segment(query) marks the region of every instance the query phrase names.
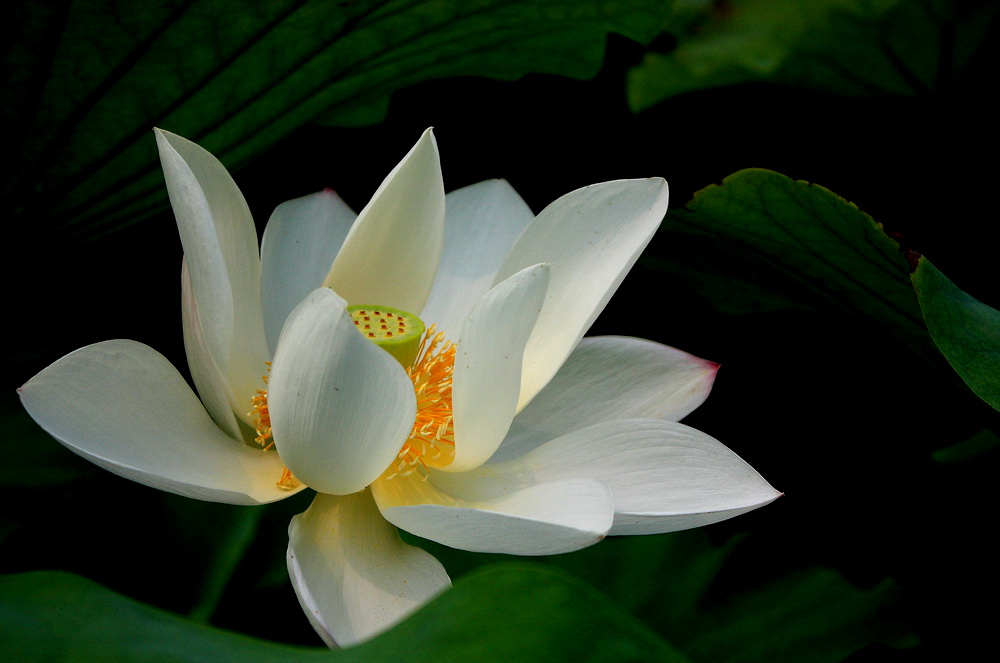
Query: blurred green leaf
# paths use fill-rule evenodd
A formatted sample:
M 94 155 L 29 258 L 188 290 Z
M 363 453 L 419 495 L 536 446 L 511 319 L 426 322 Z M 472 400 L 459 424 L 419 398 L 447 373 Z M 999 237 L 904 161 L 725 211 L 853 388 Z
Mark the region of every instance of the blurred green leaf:
M 669 97 L 696 90 L 752 82 L 768 82 L 845 95 L 909 95 L 941 90 L 956 78 L 979 51 L 1000 15 L 997 4 L 984 0 L 785 0 L 691 0 L 679 4 L 667 24 L 669 33 L 676 40 L 675 47 L 665 53 L 649 52 L 643 62 L 629 73 L 629 96 L 631 108 L 637 112 Z
M 973 463 L 979 463 L 985 460 L 988 455 L 996 452 L 1000 447 L 1000 436 L 988 429 L 982 429 L 970 437 L 954 445 L 937 450 L 932 455 L 932 460 L 941 465 L 959 465 Z
M 898 589 L 893 581 L 887 579 L 870 588 L 859 588 L 847 581 L 834 569 L 812 568 L 787 573 L 763 586 L 741 594 L 735 594 L 731 601 L 706 615 L 690 633 L 690 641 L 677 642 L 694 660 L 733 663 L 749 663 L 759 661 L 795 661 L 799 663 L 833 663 L 873 643 L 880 643 L 902 648 L 916 646 L 917 639 L 899 618 L 890 614 L 893 606 L 899 603 Z
M 867 587 L 858 587 L 834 569 L 822 566 L 791 566 L 780 561 L 785 553 L 762 548 L 774 544 L 757 535 L 742 533 L 715 544 L 710 542 L 710 527 L 657 536 L 610 537 L 598 546 L 548 559 L 550 563 L 587 577 L 668 639 L 694 661 L 721 663 L 760 661 L 794 661 L 798 663 L 823 663 L 837 661 L 860 649 L 877 644 L 899 647 L 915 646 L 916 639 L 900 608 L 899 587 L 888 577 Z M 762 564 L 761 554 L 770 559 Z
M 996 409 L 1000 410 L 1000 312 L 970 296 L 956 286 L 922 255 L 911 277 L 930 335 L 942 353 L 961 378 L 977 395 Z
M 92 661 L 218 661 L 304 661 L 337 660 L 327 652 L 266 642 L 200 625 L 121 596 L 91 581 L 68 573 L 35 572 L 0 578 L 0 657 L 12 661 L 48 661 L 81 662 Z
M 576 661 L 656 661 L 684 663 L 688 660 L 607 599 L 583 583 L 555 570 L 528 564 L 504 564 L 474 572 L 391 631 L 357 647 L 333 652 L 267 642 L 204 626 L 125 598 L 81 577 L 63 573 L 40 572 L 0 578 L 0 654 L 17 661 L 212 661 L 218 663 L 229 661 L 405 661 L 442 663 L 487 660 Z
M 158 2 L 90 0 L 44 3 L 21 0 L 5 7 L 9 39 L 4 41 L 0 109 L 7 158 L 0 189 L 4 215 L 16 214 L 35 223 L 43 219 L 84 228 L 108 228 L 157 210 L 166 200 L 150 130 L 157 125 L 198 142 L 232 169 L 245 163 L 297 128 L 313 120 L 342 126 L 380 122 L 393 91 L 427 80 L 468 74 L 512 81 L 530 72 L 589 78 L 599 71 L 609 31 L 648 43 L 669 11 L 669 3 L 658 0 L 304 0 L 252 4 L 241 0 L 165 0 Z
M 730 560 L 730 555 L 745 536 L 733 536 L 719 546 L 711 544 L 705 529 L 699 528 L 667 534 L 629 537 L 618 536 L 608 537 L 601 544 L 570 553 L 546 558 L 547 563 L 588 581 L 633 613 L 641 616 L 645 613 L 655 614 L 655 621 L 670 624 L 671 628 L 688 629 L 695 626 L 699 618 L 698 606 L 714 580 Z M 435 550 L 436 557 L 443 554 Z

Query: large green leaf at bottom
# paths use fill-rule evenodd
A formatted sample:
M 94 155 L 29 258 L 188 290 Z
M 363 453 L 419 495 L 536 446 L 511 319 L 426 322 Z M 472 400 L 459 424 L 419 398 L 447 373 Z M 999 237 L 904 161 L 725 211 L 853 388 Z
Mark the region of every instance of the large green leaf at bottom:
M 289 663 L 391 661 L 438 663 L 494 660 L 567 661 L 639 661 L 685 663 L 689 660 L 651 633 L 647 628 L 590 587 L 556 570 L 528 564 L 503 564 L 474 572 L 456 582 L 455 586 L 394 629 L 366 643 L 341 651 L 283 645 L 203 626 L 121 596 L 83 578 L 66 573 L 38 572 L 0 578 L 0 659 L 15 661 L 59 661 L 78 663 L 89 661 L 179 662 L 210 661 L 214 663 L 262 661 Z
M 925 258 L 921 257 L 911 277 L 930 335 L 948 361 L 973 392 L 996 409 L 1000 410 L 1000 312 L 972 297 L 957 287 Z

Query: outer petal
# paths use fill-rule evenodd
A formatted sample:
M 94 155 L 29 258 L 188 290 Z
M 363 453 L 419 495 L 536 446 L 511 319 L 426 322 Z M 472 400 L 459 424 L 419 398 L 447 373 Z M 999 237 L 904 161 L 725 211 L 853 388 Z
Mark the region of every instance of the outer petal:
M 428 553 L 401 540 L 396 529 L 382 518 L 369 492 L 365 491 L 345 496 L 318 495 L 307 511 L 293 518 L 289 528 L 288 569 L 295 591 L 304 610 L 316 630 L 329 646 L 348 646 L 369 638 L 391 627 L 451 585 L 448 575 L 440 563 Z
M 546 207 L 520 237 L 495 278 L 499 281 L 531 264 L 546 262 L 552 264 L 552 277 L 546 302 L 526 351 L 520 407 L 530 401 L 548 382 L 604 307 L 655 232 L 666 211 L 668 195 L 667 182 L 657 179 L 612 181 L 586 187 L 567 194 Z
M 467 315 L 494 283 L 494 277 L 520 234 L 534 218 L 530 208 L 505 180 L 487 180 L 446 194 L 446 211 L 444 247 L 436 280 L 428 302 L 423 312 L 424 319 L 435 324 L 449 338 L 457 338 Z
M 235 399 L 225 374 L 216 362 L 209 348 L 199 310 L 191 288 L 190 276 L 186 261 L 183 261 L 181 278 L 182 290 L 182 323 L 184 343 L 189 368 L 197 391 L 204 406 L 219 427 L 233 438 L 238 439 L 242 437 L 239 422 L 234 413 L 232 405 Z
M 536 485 L 571 477 L 585 477 L 599 480 L 610 488 L 614 497 L 615 517 L 611 534 L 651 534 L 697 527 L 730 518 L 767 504 L 780 496 L 754 469 L 714 438 L 682 424 L 659 420 L 632 419 L 599 423 L 555 439 L 511 461 L 485 464 L 472 473 L 435 476 L 436 483 L 445 491 L 461 491 L 473 498 L 490 499 L 519 487 Z
M 162 490 L 198 499 L 236 504 L 254 504 L 274 501 L 293 494 L 276 487 L 284 466 L 276 453 L 253 449 L 220 431 L 182 377 L 162 355 L 145 345 L 124 339 L 93 344 L 67 355 L 33 377 L 19 391 L 25 409 L 51 435 L 74 452 L 119 475 Z
M 247 402 L 261 385 L 261 377 L 267 356 L 259 294 L 260 269 L 255 226 L 243 196 L 220 162 L 200 147 L 176 135 L 156 130 L 156 136 L 170 200 L 174 211 L 191 278 L 191 290 L 199 308 L 206 346 L 216 363 L 225 373 L 235 400 L 230 404 L 238 416 L 244 416 Z
M 488 552 L 524 555 L 545 555 L 567 552 L 588 546 L 602 539 L 612 524 L 613 510 L 611 493 L 601 482 L 588 479 L 567 479 L 533 485 L 523 488 L 510 483 L 507 490 L 485 499 L 471 498 L 461 493 L 477 480 L 478 469 L 468 473 L 443 474 L 432 472 L 432 480 L 422 481 L 414 475 L 387 480 L 381 478 L 370 487 L 383 516 L 397 526 L 418 536 L 456 548 L 477 552 Z M 445 492 L 434 485 L 434 476 L 448 477 L 456 490 Z
M 282 203 L 273 212 L 266 227 L 261 244 L 261 296 L 268 344 L 273 355 L 284 322 L 291 310 L 314 289 L 321 286 L 357 215 L 330 189 Z
M 719 365 L 673 348 L 643 339 L 610 336 L 584 338 L 549 383 L 515 419 L 508 435 L 494 458 L 498 460 L 512 458 L 554 438 L 599 422 L 619 419 L 650 418 L 678 421 L 704 402 L 710 391 Z
M 419 315 L 428 299 L 438 266 L 442 248 L 445 208 L 443 183 L 438 152 L 432 131 L 428 128 L 411 150 L 388 176 L 359 215 L 323 283 L 345 298 L 349 304 L 364 304 L 390 306 Z
M 416 409 L 413 385 L 395 358 L 359 334 L 345 309 L 346 303 L 328 288 L 321 288 L 312 292 L 290 315 L 280 338 L 269 383 L 268 404 L 275 444 L 286 464 L 296 477 L 319 492 L 344 495 L 361 490 L 375 479 L 393 460 L 411 431 Z
M 520 389 L 523 350 L 537 319 L 549 281 L 549 271 L 547 265 L 537 265 L 519 272 L 490 290 L 474 308 L 465 323 L 457 352 L 453 384 L 453 401 L 455 436 L 455 455 L 452 463 L 442 470 L 456 472 L 469 470 L 487 461 L 504 439 L 515 413 Z

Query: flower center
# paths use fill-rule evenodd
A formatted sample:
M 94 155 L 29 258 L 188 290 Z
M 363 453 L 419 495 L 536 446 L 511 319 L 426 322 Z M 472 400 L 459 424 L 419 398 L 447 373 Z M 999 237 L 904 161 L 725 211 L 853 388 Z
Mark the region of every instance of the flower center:
M 449 464 L 454 456 L 454 440 L 452 406 L 452 376 L 456 351 L 456 345 L 444 340 L 443 333 L 436 333 L 433 325 L 426 330 L 423 322 L 415 315 L 395 309 L 380 306 L 354 305 L 347 309 L 359 331 L 396 358 L 404 367 L 414 386 L 417 403 L 417 412 L 410 436 L 384 475 L 387 479 L 419 473 L 423 478 L 428 477 L 428 467 L 438 467 Z
M 435 333 L 434 325 L 427 329 L 418 316 L 388 307 L 357 305 L 347 309 L 360 333 L 387 351 L 403 365 L 414 386 L 417 410 L 411 433 L 393 462 L 382 475 L 387 479 L 409 476 L 417 472 L 424 480 L 428 475 L 428 468 L 447 466 L 454 458 L 454 430 L 452 408 L 452 378 L 457 347 L 454 343 L 444 340 L 444 333 Z M 252 410 L 247 414 L 256 422 L 256 441 L 266 452 L 274 446 L 267 400 L 267 389 L 259 389 L 251 400 Z M 286 467 L 276 485 L 290 491 L 300 483 Z

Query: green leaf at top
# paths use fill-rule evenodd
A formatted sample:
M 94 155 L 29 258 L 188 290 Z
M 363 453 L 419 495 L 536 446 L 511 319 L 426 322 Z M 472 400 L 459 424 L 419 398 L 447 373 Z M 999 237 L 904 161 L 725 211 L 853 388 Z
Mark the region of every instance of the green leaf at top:
M 647 628 L 588 586 L 552 569 L 524 564 L 505 564 L 474 572 L 456 582 L 454 587 L 391 630 L 366 643 L 340 651 L 283 645 L 203 626 L 121 596 L 83 578 L 65 573 L 39 572 L 0 578 L 0 659 L 24 662 L 58 660 L 68 663 L 106 661 L 146 663 L 211 661 L 215 663 L 271 661 L 285 663 L 395 661 L 438 663 L 497 660 L 575 663 L 579 661 L 689 663 L 686 658 L 654 635 Z
M 945 88 L 969 63 L 983 45 L 991 24 L 1000 17 L 997 4 L 988 0 L 786 0 L 729 0 L 725 2 L 691 0 L 679 4 L 666 26 L 676 41 L 676 47 L 666 53 L 649 52 L 643 62 L 629 73 L 629 104 L 637 112 L 666 98 L 694 90 L 753 82 L 768 82 L 845 95 L 912 95 Z
M 0 203 L 4 217 L 14 213 L 34 223 L 46 220 L 106 227 L 154 210 L 166 200 L 150 130 L 157 125 L 198 142 L 233 169 L 304 124 L 317 119 L 332 125 L 379 122 L 392 92 L 418 82 L 450 76 L 475 75 L 511 80 L 532 72 L 587 78 L 598 72 L 608 31 L 648 43 L 669 11 L 669 3 L 658 0 L 304 0 L 281 2 L 247 2 L 243 0 L 164 0 L 160 2 L 95 0 L 47 3 L 18 0 L 4 7 L 10 37 L 0 48 L 8 65 L 0 80 L 0 115 L 8 170 L 0 179 Z
M 925 258 L 921 257 L 911 278 L 930 335 L 950 364 L 973 392 L 996 409 L 1000 410 L 1000 312 L 970 296 L 956 286 Z

